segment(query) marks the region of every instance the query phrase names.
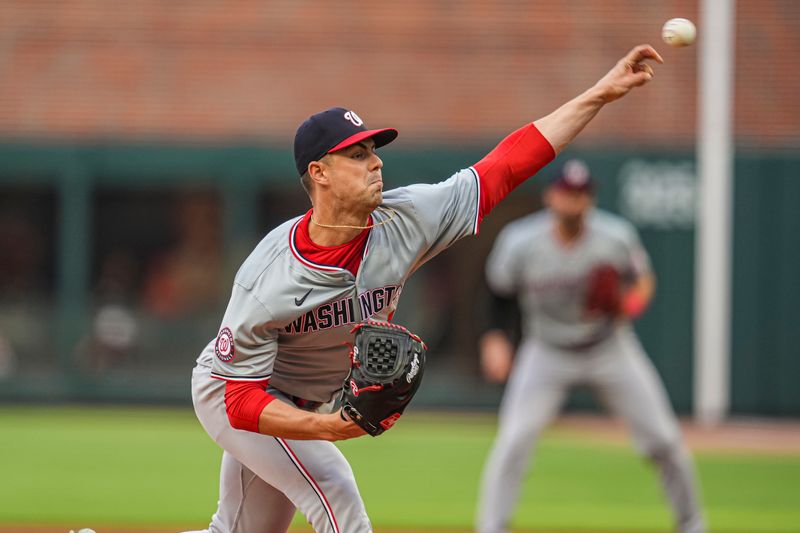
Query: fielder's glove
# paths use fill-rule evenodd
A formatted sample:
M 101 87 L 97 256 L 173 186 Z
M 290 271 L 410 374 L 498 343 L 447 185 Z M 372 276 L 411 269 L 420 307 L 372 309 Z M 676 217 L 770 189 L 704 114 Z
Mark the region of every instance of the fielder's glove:
M 585 304 L 586 311 L 590 314 L 598 315 L 596 314 L 615 316 L 619 314 L 621 310 L 622 296 L 621 277 L 619 272 L 614 266 L 607 264 L 599 264 L 589 274 Z
M 354 327 L 355 336 L 351 354 L 351 370 L 343 385 L 342 410 L 352 420 L 372 436 L 376 436 L 391 428 L 400 417 L 420 385 L 423 374 L 427 347 L 421 339 L 401 326 L 389 323 L 367 320 Z

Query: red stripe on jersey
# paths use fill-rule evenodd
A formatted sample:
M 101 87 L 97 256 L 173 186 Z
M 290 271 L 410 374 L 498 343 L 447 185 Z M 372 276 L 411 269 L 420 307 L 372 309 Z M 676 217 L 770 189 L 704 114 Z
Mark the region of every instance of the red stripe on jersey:
M 497 204 L 515 188 L 555 158 L 555 153 L 553 147 L 534 125 L 530 123 L 512 133 L 507 137 L 482 159 L 473 166 L 479 175 L 481 191 L 479 220 L 483 219 Z
M 309 226 L 311 214 L 313 210 L 309 210 L 303 218 L 298 223 L 295 234 L 295 245 L 299 254 L 307 261 L 322 266 L 332 266 L 345 269 L 356 275 L 364 254 L 370 229 L 365 229 L 349 242 L 335 246 L 321 246 L 312 241 L 309 234 Z
M 259 433 L 258 423 L 261 413 L 266 406 L 276 398 L 265 391 L 268 380 L 257 382 L 235 382 L 227 381 L 224 395 L 227 416 L 233 428 Z

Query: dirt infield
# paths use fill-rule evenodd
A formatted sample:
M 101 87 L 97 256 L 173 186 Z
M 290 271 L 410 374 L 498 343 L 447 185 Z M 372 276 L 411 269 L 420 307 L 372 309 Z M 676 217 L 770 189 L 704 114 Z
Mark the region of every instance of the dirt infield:
M 800 420 L 735 419 L 715 427 L 704 427 L 691 421 L 682 421 L 681 426 L 688 447 L 696 452 L 745 453 L 749 452 L 796 455 L 800 454 Z M 589 439 L 601 442 L 628 444 L 628 434 L 621 421 L 600 416 L 570 415 L 564 417 L 553 427 L 553 431 L 580 435 L 582 439 Z
M 0 526 L 0 533 L 70 533 L 71 529 L 50 526 L 46 527 L 22 526 Z M 437 529 L 433 530 L 405 529 L 375 529 L 376 533 L 475 533 L 471 530 L 451 530 Z M 152 529 L 97 529 L 95 533 L 175 533 L 180 530 L 172 529 L 162 529 L 158 530 Z M 609 533 L 608 530 L 601 532 L 586 530 L 560 530 L 556 532 L 542 530 L 530 531 L 517 530 L 516 533 Z M 311 533 L 310 529 L 292 529 L 287 533 Z M 654 532 L 643 531 L 639 532 L 627 530 L 625 533 L 652 533 Z

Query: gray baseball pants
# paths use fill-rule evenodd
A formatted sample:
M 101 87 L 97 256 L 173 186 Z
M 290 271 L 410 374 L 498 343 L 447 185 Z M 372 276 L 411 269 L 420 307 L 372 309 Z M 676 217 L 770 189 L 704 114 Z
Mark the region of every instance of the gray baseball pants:
M 678 532 L 683 533 L 705 533 L 705 525 L 699 504 L 692 461 L 683 444 L 678 424 L 662 382 L 633 332 L 627 329 L 622 329 L 592 348 L 580 351 L 564 351 L 529 338 L 521 345 L 500 408 L 498 433 L 483 473 L 475 527 L 479 533 L 499 533 L 506 532 L 519 495 L 520 487 L 535 444 L 543 428 L 557 415 L 573 386 L 587 385 L 613 413 L 622 417 L 630 428 L 636 450 L 656 464 L 660 471 L 662 484 L 674 513 Z
M 330 441 L 298 441 L 278 438 L 232 428 L 226 414 L 224 400 L 225 382 L 210 377 L 210 368 L 199 365 L 194 368 L 192 379 L 192 397 L 197 416 L 205 430 L 218 445 L 224 449 L 220 475 L 220 499 L 207 533 L 286 533 L 296 510 L 300 510 L 317 533 L 371 533 L 372 528 L 350 466 L 344 456 Z M 282 401 L 290 402 L 277 391 L 269 390 Z

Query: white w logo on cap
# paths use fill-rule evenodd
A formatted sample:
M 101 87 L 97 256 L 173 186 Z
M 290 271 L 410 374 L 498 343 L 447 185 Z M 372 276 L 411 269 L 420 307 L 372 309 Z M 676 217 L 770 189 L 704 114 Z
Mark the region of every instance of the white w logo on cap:
M 354 125 L 358 127 L 359 126 L 363 125 L 363 120 L 353 111 L 348 111 L 344 114 L 344 118 L 351 122 Z

